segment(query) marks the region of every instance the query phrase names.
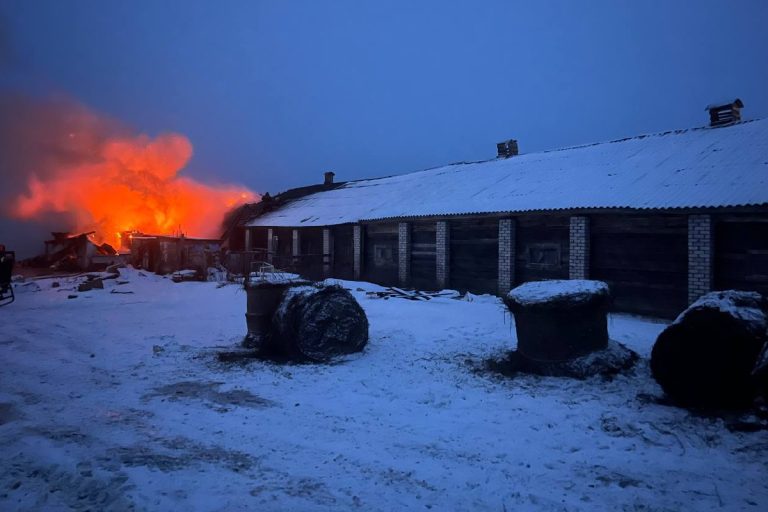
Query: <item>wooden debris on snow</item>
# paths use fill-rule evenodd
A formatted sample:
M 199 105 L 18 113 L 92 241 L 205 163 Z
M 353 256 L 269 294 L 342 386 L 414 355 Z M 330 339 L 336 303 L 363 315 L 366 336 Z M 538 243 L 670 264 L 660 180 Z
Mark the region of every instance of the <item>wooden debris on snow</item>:
M 453 290 L 445 290 L 438 292 L 428 292 L 417 290 L 406 290 L 395 287 L 389 287 L 382 291 L 370 291 L 365 294 L 370 298 L 381 298 L 388 299 L 393 297 L 417 301 L 427 301 L 433 298 L 439 297 L 446 298 L 459 298 L 460 294 Z

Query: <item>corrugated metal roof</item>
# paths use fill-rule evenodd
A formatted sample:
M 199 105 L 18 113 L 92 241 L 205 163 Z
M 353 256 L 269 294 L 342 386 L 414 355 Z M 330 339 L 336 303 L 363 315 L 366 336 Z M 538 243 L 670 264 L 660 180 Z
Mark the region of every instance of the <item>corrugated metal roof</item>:
M 391 177 L 350 182 L 339 188 L 302 197 L 249 222 L 250 226 L 300 227 L 329 225 L 386 218 L 565 209 L 606 208 L 657 209 L 739 206 L 768 204 L 768 118 L 719 128 L 701 128 L 662 133 L 476 163 L 457 164 Z

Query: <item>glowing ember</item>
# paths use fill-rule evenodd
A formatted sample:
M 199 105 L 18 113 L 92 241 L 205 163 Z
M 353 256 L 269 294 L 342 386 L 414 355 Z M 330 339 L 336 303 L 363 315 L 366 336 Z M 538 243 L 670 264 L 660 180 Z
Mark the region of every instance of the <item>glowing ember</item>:
M 165 134 L 152 139 L 145 135 L 135 135 L 94 133 L 95 122 L 79 122 L 76 127 L 80 130 L 59 135 L 57 142 L 78 158 L 57 158 L 41 177 L 33 170 L 27 177 L 27 191 L 18 196 L 12 206 L 12 214 L 19 219 L 33 219 L 50 212 L 67 213 L 69 228 L 75 232 L 95 231 L 97 239 L 108 242 L 116 247 L 120 246 L 120 232 L 137 231 L 152 234 L 166 234 L 183 233 L 189 236 L 218 237 L 221 233 L 221 223 L 227 211 L 244 203 L 256 201 L 259 196 L 246 188 L 232 185 L 210 186 L 178 174 L 192 157 L 192 145 L 186 137 L 178 134 Z

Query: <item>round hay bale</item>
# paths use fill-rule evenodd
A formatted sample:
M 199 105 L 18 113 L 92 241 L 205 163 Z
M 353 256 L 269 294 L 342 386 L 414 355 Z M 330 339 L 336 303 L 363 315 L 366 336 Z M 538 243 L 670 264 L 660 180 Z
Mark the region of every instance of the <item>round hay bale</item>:
M 610 299 L 608 285 L 602 281 L 580 280 L 552 280 L 526 283 L 510 291 L 504 302 L 514 315 L 518 342 L 517 349 L 521 356 L 533 361 L 542 362 L 556 362 L 569 361 L 599 350 L 605 349 L 608 343 L 607 314 Z
M 676 320 L 659 335 L 651 353 L 651 368 L 653 376 L 670 398 L 681 406 L 705 409 L 729 409 L 747 407 L 752 403 L 756 390 L 754 373 L 758 362 L 758 358 L 766 340 L 766 303 L 764 298 L 756 292 L 722 291 L 704 295 L 678 316 Z
M 321 362 L 327 362 L 341 355 L 362 351 L 368 340 L 368 321 L 364 311 L 349 291 L 339 286 L 301 286 L 291 288 L 286 291 L 272 321 L 272 330 L 268 339 L 268 348 L 277 353 L 291 358 Z

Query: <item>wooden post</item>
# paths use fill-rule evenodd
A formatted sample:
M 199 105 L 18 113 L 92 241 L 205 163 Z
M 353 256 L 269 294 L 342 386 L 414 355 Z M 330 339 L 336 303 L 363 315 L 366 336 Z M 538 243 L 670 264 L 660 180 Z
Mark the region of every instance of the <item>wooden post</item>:
M 292 229 L 292 265 L 294 269 L 298 269 L 300 262 L 300 250 L 301 246 L 300 239 L 300 233 L 298 229 Z
M 362 227 L 359 223 L 353 226 L 353 260 L 354 280 L 360 280 L 362 275 L 362 247 L 363 243 L 362 236 Z
M 274 260 L 274 254 L 275 250 L 274 243 L 274 234 L 272 228 L 267 228 L 267 262 L 272 264 Z

